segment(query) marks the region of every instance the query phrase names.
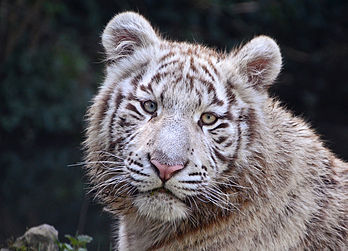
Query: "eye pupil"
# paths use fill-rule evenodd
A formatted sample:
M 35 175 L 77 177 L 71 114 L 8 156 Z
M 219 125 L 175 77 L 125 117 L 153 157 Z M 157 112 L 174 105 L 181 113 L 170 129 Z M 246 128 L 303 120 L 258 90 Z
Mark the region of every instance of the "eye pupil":
M 157 104 L 154 102 L 150 100 L 149 100 L 147 101 L 146 101 L 142 103 L 143 109 L 147 112 L 151 114 L 156 112 L 157 108 Z
M 201 123 L 204 125 L 210 125 L 214 124 L 217 120 L 217 116 L 213 115 L 215 114 L 209 113 L 203 113 L 201 117 Z

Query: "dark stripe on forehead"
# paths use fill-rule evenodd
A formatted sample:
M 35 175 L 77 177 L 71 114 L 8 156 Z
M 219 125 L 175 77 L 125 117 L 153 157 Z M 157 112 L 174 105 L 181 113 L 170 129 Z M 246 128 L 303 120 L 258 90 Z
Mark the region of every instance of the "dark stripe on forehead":
M 201 65 L 202 70 L 210 77 L 211 81 L 215 82 L 216 80 L 215 79 L 208 69 L 205 65 Z
M 159 59 L 159 63 L 160 63 L 166 59 L 175 55 L 176 54 L 172 51 L 164 55 Z
M 212 64 L 211 59 L 208 58 L 207 61 L 209 66 L 213 69 L 214 73 L 218 78 L 219 76 L 218 71 L 217 70 L 213 63 Z
M 211 103 L 219 106 L 223 106 L 224 105 L 224 101 L 217 98 L 216 90 L 214 85 L 213 82 L 211 82 L 200 77 L 198 80 L 199 81 L 205 86 L 208 88 L 208 93 L 213 95 L 213 99 Z
M 190 88 L 190 90 L 193 90 L 194 86 L 194 77 L 191 75 L 187 74 L 186 79 L 188 80 Z
M 141 90 L 149 94 L 153 94 L 152 83 L 153 82 L 149 82 L 146 86 L 142 84 L 141 86 L 140 84 L 140 90 Z
M 147 86 L 146 88 L 150 91 L 151 94 L 153 94 L 152 83 L 150 82 Z
M 132 78 L 131 82 L 132 86 L 137 87 L 138 84 L 142 77 L 145 73 L 147 67 L 149 63 L 149 61 L 145 61 L 147 62 L 140 64 L 137 68 L 130 70 L 126 71 L 121 77 L 119 81 L 121 81 L 129 76 L 134 73 L 136 73 L 135 77 L 133 78 Z
M 151 90 L 153 89 L 149 89 L 148 86 L 146 88 L 144 85 L 140 85 L 140 89 L 145 92 L 149 94 L 151 94 Z
M 132 101 L 139 101 L 135 95 L 133 94 L 135 93 L 130 93 L 129 95 L 128 93 L 127 100 Z
M 214 104 L 218 106 L 223 106 L 224 105 L 224 101 L 217 98 L 216 94 L 215 94 L 211 103 L 211 105 Z
M 229 106 L 232 104 L 236 103 L 236 97 L 233 91 L 232 90 L 233 86 L 231 82 L 228 81 L 225 86 L 225 89 Z
M 197 69 L 194 64 L 194 59 L 191 55 L 190 60 L 190 69 L 194 72 L 196 73 L 197 71 Z
M 170 72 L 160 72 L 162 73 L 157 73 L 151 78 L 150 83 L 158 83 L 160 80 L 170 74 L 168 73 Z
M 157 84 L 159 82 L 161 78 L 161 74 L 160 73 L 156 73 L 151 79 L 149 84 L 156 82 Z
M 195 89 L 196 92 L 198 96 L 198 106 L 201 106 L 202 102 L 203 96 L 201 92 L 199 90 Z
M 178 82 L 182 81 L 183 77 L 181 73 L 177 78 L 173 80 L 173 83 L 180 83 Z
M 205 86 L 208 88 L 208 93 L 209 93 L 213 92 L 215 96 L 216 94 L 216 90 L 213 83 L 200 77 L 198 80 L 199 81 Z
M 142 72 L 138 74 L 131 80 L 131 84 L 134 88 L 135 89 L 138 85 L 140 81 L 141 80 L 144 73 L 145 72 Z
M 156 69 L 159 71 L 164 68 L 171 64 L 173 65 L 179 62 L 179 60 L 177 59 L 172 61 L 171 61 L 163 64 L 158 67 L 160 68 Z

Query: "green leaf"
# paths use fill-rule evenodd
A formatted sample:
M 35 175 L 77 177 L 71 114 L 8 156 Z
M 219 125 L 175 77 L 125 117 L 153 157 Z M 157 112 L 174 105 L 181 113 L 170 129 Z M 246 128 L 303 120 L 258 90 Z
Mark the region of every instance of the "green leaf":
M 67 234 L 67 235 L 64 236 L 68 239 L 69 239 L 70 243 L 73 247 L 79 247 L 79 240 L 76 238 L 72 236 Z
M 93 238 L 87 235 L 78 235 L 77 238 L 79 242 L 86 243 L 90 243 L 93 239 Z
M 66 243 L 61 243 L 63 244 L 61 248 L 60 246 L 60 250 L 65 251 L 74 251 L 74 249 L 70 244 Z

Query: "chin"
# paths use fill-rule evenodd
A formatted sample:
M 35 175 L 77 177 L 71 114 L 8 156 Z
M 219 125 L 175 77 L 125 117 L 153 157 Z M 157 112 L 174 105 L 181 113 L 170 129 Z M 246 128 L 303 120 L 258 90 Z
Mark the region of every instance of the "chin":
M 180 200 L 173 195 L 166 192 L 158 191 L 149 192 L 138 194 L 134 201 L 134 204 L 138 211 L 140 215 L 150 219 L 163 221 L 166 222 L 172 222 L 179 221 L 188 217 L 188 209 L 186 205 Z

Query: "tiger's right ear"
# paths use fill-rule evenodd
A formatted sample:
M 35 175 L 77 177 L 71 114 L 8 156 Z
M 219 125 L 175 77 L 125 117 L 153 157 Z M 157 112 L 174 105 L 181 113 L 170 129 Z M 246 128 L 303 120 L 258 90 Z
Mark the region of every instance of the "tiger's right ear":
M 136 13 L 132 12 L 123 12 L 123 13 L 116 15 L 107 25 L 102 35 L 102 43 L 105 49 L 107 56 L 107 60 L 113 61 L 117 61 L 120 59 L 133 54 L 137 49 L 149 47 L 150 46 L 159 43 L 160 39 L 155 32 L 152 27 L 146 19 L 142 16 Z

